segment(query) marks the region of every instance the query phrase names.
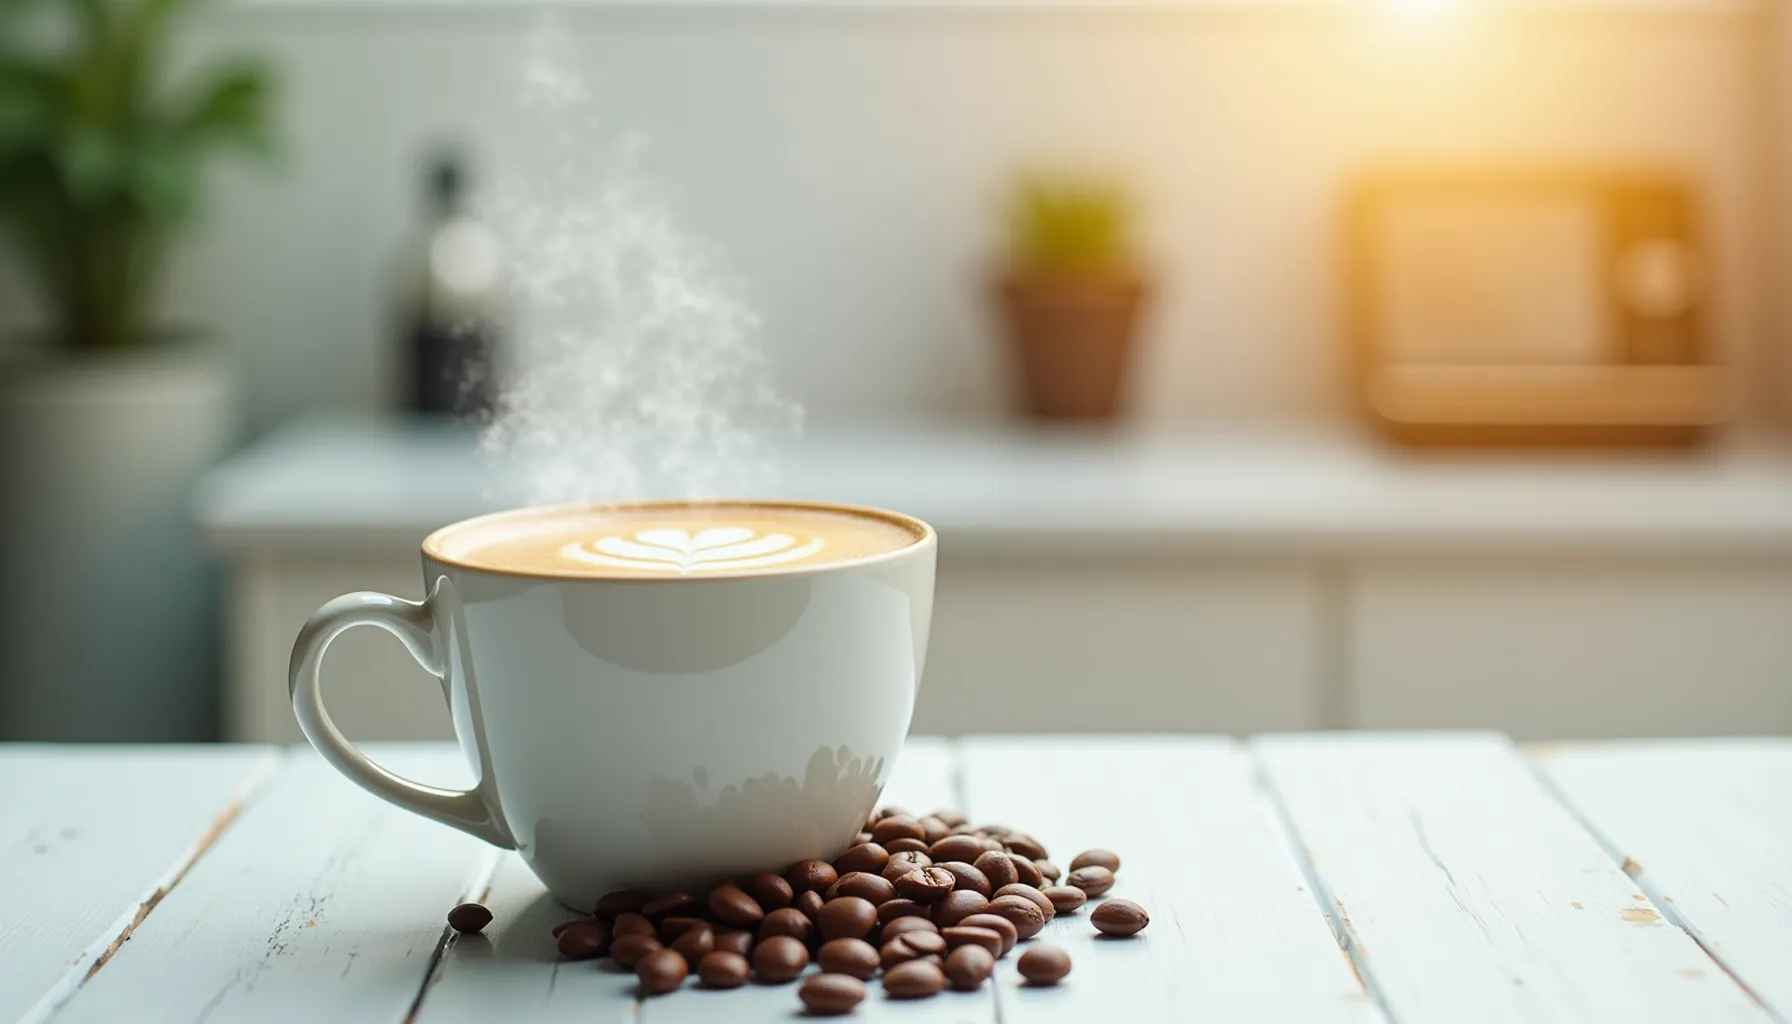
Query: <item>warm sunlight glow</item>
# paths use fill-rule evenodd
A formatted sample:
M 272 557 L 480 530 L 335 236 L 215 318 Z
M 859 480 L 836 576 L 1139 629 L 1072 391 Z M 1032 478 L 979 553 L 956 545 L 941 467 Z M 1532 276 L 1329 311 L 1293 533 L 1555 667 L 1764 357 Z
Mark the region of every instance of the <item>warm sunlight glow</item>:
M 1403 21 L 1422 24 L 1437 22 L 1448 18 L 1466 5 L 1467 0 L 1385 0 L 1390 9 Z

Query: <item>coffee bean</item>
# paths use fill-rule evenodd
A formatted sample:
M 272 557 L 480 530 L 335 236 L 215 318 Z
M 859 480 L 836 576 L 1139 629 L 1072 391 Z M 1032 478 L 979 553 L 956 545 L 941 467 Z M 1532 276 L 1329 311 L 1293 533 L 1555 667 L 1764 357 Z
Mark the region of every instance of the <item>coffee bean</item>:
M 627 890 L 609 892 L 598 900 L 593 911 L 594 916 L 613 917 L 625 912 L 637 912 L 651 901 L 652 897 L 645 893 Z
M 745 891 L 767 912 L 790 906 L 794 896 L 794 887 L 780 875 L 772 873 L 758 873 L 741 880 L 740 887 Z
M 957 947 L 946 958 L 943 972 L 954 989 L 962 991 L 976 990 L 993 972 L 996 958 L 984 946 L 971 944 Z
M 876 905 L 895 897 L 894 885 L 879 874 L 860 871 L 843 874 L 827 892 L 826 898 L 830 901 L 843 897 L 859 897 Z
M 871 843 L 871 833 L 868 831 L 861 831 L 855 835 L 849 844 L 849 848 Z
M 805 945 L 800 941 L 789 936 L 776 936 L 760 941 L 751 954 L 752 965 L 759 980 L 772 983 L 783 983 L 792 980 L 802 973 L 809 963 L 809 954 Z
M 980 833 L 990 837 L 1001 838 L 1014 833 L 1015 830 L 1004 825 L 989 823 L 979 826 Z
M 630 934 L 656 935 L 657 931 L 655 924 L 639 913 L 633 912 L 626 912 L 617 916 L 611 926 L 611 935 L 618 938 Z
M 712 926 L 704 921 L 682 933 L 670 944 L 670 948 L 683 956 L 688 965 L 694 968 L 701 959 L 715 948 L 715 932 Z
M 918 957 L 944 953 L 950 947 L 942 932 L 917 930 L 900 937 Z
M 877 905 L 878 919 L 880 924 L 887 924 L 903 917 L 925 917 L 931 914 L 931 907 L 906 898 L 896 898 Z
M 593 917 L 587 917 L 559 923 L 552 930 L 552 936 L 556 939 L 567 929 L 575 925 L 589 923 L 602 929 L 607 936 L 609 932 L 609 922 Z
M 960 925 L 942 930 L 941 934 L 948 947 L 955 947 L 967 944 L 975 944 L 984 947 L 994 956 L 1000 956 L 1004 951 L 1004 942 L 1002 934 L 991 929 Z
M 647 918 L 658 920 L 668 916 L 690 916 L 696 914 L 701 907 L 695 897 L 685 892 L 670 892 L 659 896 L 642 906 L 639 912 Z
M 961 822 L 950 827 L 948 835 L 970 835 L 975 836 L 979 834 L 975 828 L 967 823 Z
M 447 922 L 456 932 L 464 934 L 477 934 L 491 921 L 493 916 L 490 910 L 481 904 L 470 902 L 457 905 L 448 913 Z
M 932 862 L 926 853 L 917 851 L 893 852 L 879 873 L 884 877 L 894 883 L 900 877 L 915 869 L 931 866 Z
M 842 973 L 861 979 L 870 979 L 876 972 L 881 964 L 879 951 L 866 941 L 855 938 L 836 938 L 823 943 L 817 951 L 816 962 L 824 972 Z
M 1002 937 L 1002 947 L 997 954 L 998 958 L 1007 955 L 1019 941 L 1018 930 L 1012 922 L 1000 915 L 985 913 L 971 915 L 961 920 L 959 927 L 972 927 L 988 929 L 996 932 Z
M 895 880 L 894 888 L 898 896 L 923 904 L 935 904 L 956 889 L 957 879 L 952 872 L 942 867 L 922 867 L 911 871 Z
M 1046 920 L 1053 918 L 1057 912 L 1053 903 L 1038 889 L 1032 886 L 1021 883 L 1014 883 L 997 890 L 991 901 L 1004 896 L 1013 895 L 1021 896 L 1029 900 L 1039 907 Z
M 811 859 L 798 862 L 787 870 L 784 877 L 796 894 L 809 891 L 824 891 L 833 884 L 837 877 L 837 873 L 833 867 L 825 861 Z
M 1039 906 L 1025 897 L 1016 895 L 1005 895 L 990 901 L 987 912 L 1003 917 L 1015 925 L 1021 941 L 1030 938 L 1043 929 L 1046 918 Z
M 954 809 L 947 808 L 934 811 L 931 816 L 941 821 L 948 829 L 966 824 L 967 818 L 963 813 Z
M 744 954 L 730 950 L 716 949 L 699 960 L 696 970 L 701 983 L 706 987 L 718 989 L 738 988 L 748 980 L 750 968 L 748 960 Z
M 950 827 L 936 815 L 929 815 L 920 818 L 919 823 L 923 829 L 923 840 L 930 845 L 947 835 Z
M 736 953 L 744 958 L 749 954 L 756 941 L 754 933 L 742 930 L 726 930 L 715 933 L 714 946 L 716 950 Z
M 809 978 L 799 987 L 798 994 L 808 1013 L 819 1016 L 838 1015 L 850 1012 L 867 996 L 863 981 L 843 973 L 822 973 Z
M 909 936 L 902 936 L 886 940 L 880 948 L 879 953 L 881 967 L 886 970 L 925 955 L 911 947 L 907 940 Z
M 662 948 L 646 954 L 637 964 L 635 970 L 641 992 L 648 995 L 665 994 L 678 988 L 686 978 L 689 969 L 685 958 L 675 950 Z
M 1098 931 L 1111 936 L 1124 937 L 1135 935 L 1149 924 L 1149 916 L 1143 907 L 1133 901 L 1122 899 L 1108 899 L 1096 907 L 1090 915 L 1091 922 Z
M 1062 876 L 1061 868 L 1048 861 L 1035 861 L 1035 865 L 1047 882 L 1055 884 Z
M 1111 869 L 1097 865 L 1088 865 L 1083 867 L 1072 869 L 1067 879 L 1067 884 L 1083 890 L 1088 897 L 1100 896 L 1113 886 L 1115 880 Z
M 613 951 L 615 947 L 607 933 L 600 923 L 593 921 L 581 921 L 572 923 L 557 936 L 557 947 L 563 958 L 570 960 L 592 959 L 602 955 L 607 948 Z M 651 936 L 643 936 L 651 941 Z
M 966 916 L 984 911 L 989 905 L 989 901 L 982 895 L 972 890 L 959 889 L 949 894 L 935 905 L 932 916 L 934 923 L 942 928 L 958 924 Z
M 636 933 L 619 937 L 610 944 L 609 950 L 611 958 L 624 968 L 633 970 L 644 956 L 665 947 L 653 936 Z M 565 936 L 562 935 L 562 952 L 565 947 Z
M 832 866 L 839 877 L 854 872 L 880 872 L 889 859 L 889 852 L 879 844 L 867 842 L 850 848 L 834 861 Z
M 941 968 L 934 963 L 924 960 L 913 960 L 886 970 L 883 979 L 883 986 L 887 997 L 901 999 L 920 998 L 934 996 L 945 988 L 946 978 Z
M 662 920 L 659 925 L 658 936 L 663 943 L 670 944 L 690 930 L 699 926 L 709 927 L 709 923 L 699 917 L 689 916 L 671 916 Z
M 992 887 L 996 889 L 1018 881 L 1018 873 L 1009 854 L 996 851 L 984 851 L 972 864 L 987 877 Z
M 1018 963 L 1018 972 L 1032 985 L 1055 985 L 1071 972 L 1071 962 L 1067 953 L 1059 947 L 1047 945 L 1031 947 L 1020 956 Z
M 1022 833 L 1014 833 L 1004 838 L 1004 844 L 1009 851 L 1029 860 L 1038 860 L 1045 859 L 1047 854 L 1043 846 L 1030 836 Z
M 1080 889 L 1070 886 L 1051 886 L 1041 890 L 1058 913 L 1071 913 L 1081 907 L 1087 899 L 1087 894 Z
M 929 847 L 925 840 L 908 837 L 902 837 L 890 841 L 885 845 L 887 850 L 894 854 L 900 852 L 912 852 L 925 854 Z
M 825 904 L 815 919 L 818 930 L 824 941 L 842 937 L 864 938 L 877 923 L 877 908 L 870 902 L 858 897 L 847 896 L 832 900 Z
M 767 914 L 758 931 L 758 937 L 760 941 L 780 935 L 789 936 L 806 943 L 814 927 L 810 918 L 795 908 L 787 907 L 771 911 Z
M 935 865 L 954 874 L 956 889 L 974 891 L 986 897 L 991 895 L 992 887 L 988 878 L 983 872 L 969 863 L 954 861 Z
M 928 852 L 934 863 L 958 862 L 973 863 L 984 851 L 981 841 L 977 837 L 965 835 L 948 835 L 930 845 Z
M 915 916 L 905 916 L 885 923 L 881 931 L 882 937 L 888 939 L 917 931 L 938 931 L 938 926 L 934 924 L 929 917 Z
M 1070 869 L 1073 873 L 1081 868 L 1096 866 L 1103 868 L 1110 872 L 1117 872 L 1120 867 L 1120 858 L 1115 852 L 1106 849 L 1096 848 L 1079 853 L 1070 863 Z
M 868 827 L 886 818 L 901 816 L 915 817 L 907 808 L 892 804 L 879 809 L 871 816 Z
M 800 911 L 813 920 L 820 911 L 825 901 L 823 894 L 812 889 L 798 894 L 791 907 Z
M 746 892 L 731 883 L 724 883 L 711 891 L 708 901 L 709 911 L 714 919 L 721 924 L 743 929 L 755 929 L 764 918 L 763 908 Z
M 1017 882 L 1037 888 L 1042 888 L 1045 884 L 1044 876 L 1033 861 L 1023 856 L 1012 856 L 1012 862 L 1017 870 Z

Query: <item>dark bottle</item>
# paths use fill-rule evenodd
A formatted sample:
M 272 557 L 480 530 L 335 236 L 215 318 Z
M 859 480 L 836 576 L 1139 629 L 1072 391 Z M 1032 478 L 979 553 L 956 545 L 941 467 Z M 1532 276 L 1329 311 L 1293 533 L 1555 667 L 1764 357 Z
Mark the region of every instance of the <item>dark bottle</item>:
M 501 252 L 494 233 L 472 213 L 468 202 L 464 167 L 456 154 L 445 152 L 435 158 L 428 172 L 426 226 L 411 255 L 410 287 L 404 322 L 408 361 L 406 406 L 414 412 L 476 418 L 491 411 L 499 385 Z

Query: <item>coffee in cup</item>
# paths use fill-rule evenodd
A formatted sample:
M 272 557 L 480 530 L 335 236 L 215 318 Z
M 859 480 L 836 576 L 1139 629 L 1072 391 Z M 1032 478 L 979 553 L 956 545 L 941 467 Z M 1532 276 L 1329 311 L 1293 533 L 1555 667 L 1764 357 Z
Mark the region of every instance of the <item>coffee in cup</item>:
M 481 570 L 558 577 L 645 577 L 749 575 L 849 562 L 901 550 L 922 542 L 926 535 L 909 520 L 874 511 L 828 507 L 735 503 L 712 505 L 661 503 L 605 508 L 548 509 L 480 518 L 439 531 L 428 540 L 425 550 L 442 561 Z

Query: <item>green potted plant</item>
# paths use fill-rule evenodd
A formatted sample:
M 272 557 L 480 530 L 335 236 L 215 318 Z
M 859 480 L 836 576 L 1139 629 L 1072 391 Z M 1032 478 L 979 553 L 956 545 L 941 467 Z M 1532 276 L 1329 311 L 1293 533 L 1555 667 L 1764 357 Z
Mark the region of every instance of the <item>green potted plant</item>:
M 175 30 L 199 0 L 0 0 L 0 253 L 22 270 L 46 327 L 3 347 L 0 380 L 0 605 L 0 738 L 177 739 L 202 737 L 215 719 L 215 696 L 205 690 L 216 659 L 210 572 L 194 537 L 188 507 L 191 484 L 227 450 L 234 433 L 234 399 L 227 368 L 192 330 L 178 331 L 158 317 L 156 296 L 171 245 L 198 209 L 202 169 L 226 149 L 265 154 L 272 140 L 270 68 L 253 59 L 227 59 L 176 77 L 165 67 Z
M 1133 205 L 1123 185 L 1099 178 L 1034 176 L 1023 179 L 1014 190 L 1009 209 L 1009 254 L 997 286 L 1005 324 L 1020 371 L 1025 408 L 1034 416 L 1067 419 L 1107 419 L 1121 408 L 1127 364 L 1139 315 L 1148 291 L 1144 273 L 1132 249 L 1131 228 Z

